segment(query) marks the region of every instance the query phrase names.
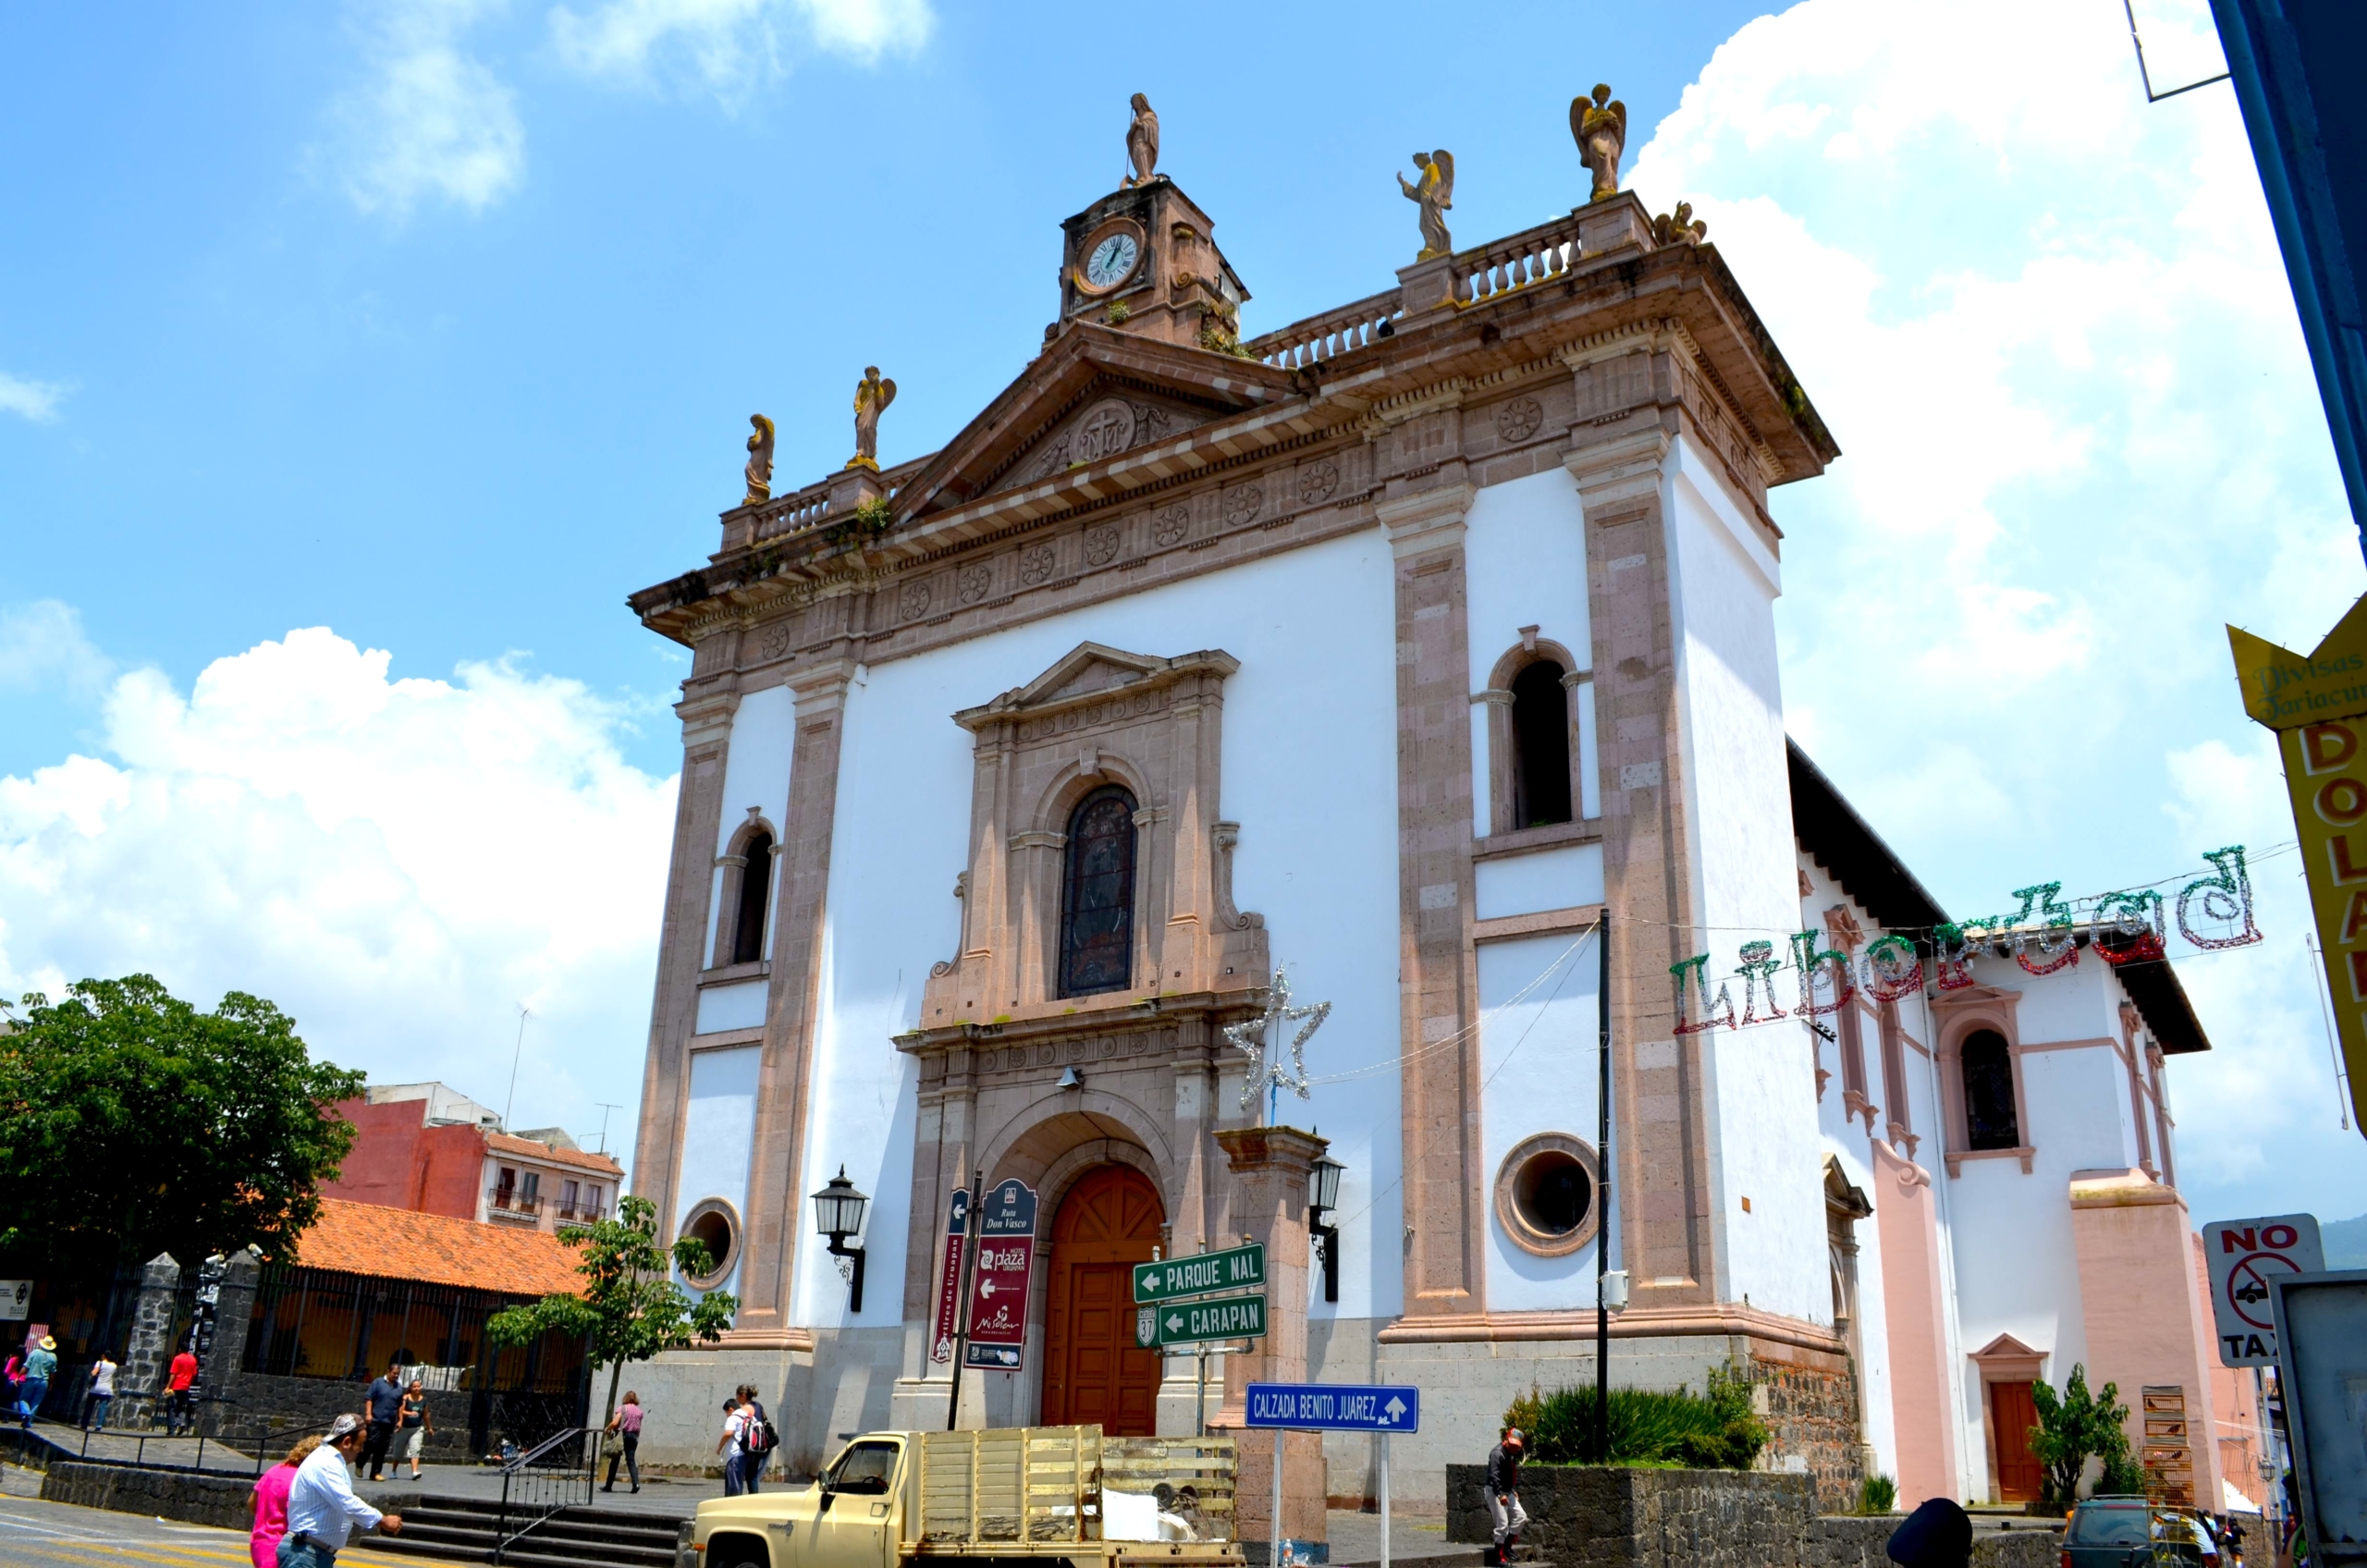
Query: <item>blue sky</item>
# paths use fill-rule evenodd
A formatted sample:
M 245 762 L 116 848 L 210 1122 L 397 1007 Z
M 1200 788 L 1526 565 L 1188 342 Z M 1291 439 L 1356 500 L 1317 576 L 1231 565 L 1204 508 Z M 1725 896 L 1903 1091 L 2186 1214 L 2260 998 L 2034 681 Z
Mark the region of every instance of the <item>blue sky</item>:
M 1607 79 L 1631 108 L 1631 181 L 1658 209 L 1690 197 L 1845 448 L 1830 476 L 1778 493 L 1788 591 L 1779 612 L 1791 727 L 1953 910 L 1976 914 L 2036 879 L 2086 893 L 2201 869 L 2201 850 L 2291 839 L 2272 752 L 2235 705 L 2221 621 L 2309 645 L 2365 581 L 2239 124 L 2224 86 L 2145 106 L 2117 5 L 1815 0 L 1765 18 L 1748 4 L 1536 8 L 1528 15 L 1406 6 L 1204 6 L 1155 23 L 1061 7 L 866 0 L 581 0 L 570 6 L 385 0 L 374 4 L 141 15 L 21 6 L 0 19 L 0 993 L 142 966 L 205 999 L 234 985 L 279 998 L 322 1050 L 385 1080 L 437 1075 L 497 1102 L 521 1001 L 532 1007 L 517 1120 L 596 1128 L 600 1104 L 636 1101 L 678 734 L 668 707 L 683 660 L 624 612 L 622 595 L 702 561 L 738 484 L 748 413 L 778 420 L 781 488 L 844 460 L 852 381 L 875 361 L 901 387 L 880 439 L 888 461 L 937 447 L 1024 365 L 1054 306 L 1059 221 L 1116 183 L 1128 92 L 1147 92 L 1163 118 L 1163 166 L 1213 215 L 1257 331 L 1384 287 L 1417 242 L 1393 178 L 1416 146 L 1457 153 L 1456 236 L 1469 244 L 1569 209 L 1585 186 L 1564 121 L 1570 94 Z M 2262 947 L 2180 965 L 2220 1048 L 2177 1078 L 2195 1214 L 2367 1207 L 2367 1143 L 2336 1126 L 2291 858 L 2261 862 Z M 2201 6 L 2140 6 L 2162 80 L 2216 68 Z

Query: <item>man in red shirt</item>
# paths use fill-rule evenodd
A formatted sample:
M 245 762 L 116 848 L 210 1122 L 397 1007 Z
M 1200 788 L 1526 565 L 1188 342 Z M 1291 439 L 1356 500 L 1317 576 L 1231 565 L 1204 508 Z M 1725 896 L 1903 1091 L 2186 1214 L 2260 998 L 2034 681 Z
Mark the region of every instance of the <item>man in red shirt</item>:
M 170 1363 L 166 1386 L 168 1435 L 178 1435 L 185 1425 L 193 1428 L 196 1424 L 192 1387 L 199 1371 L 198 1358 L 187 1348 L 183 1348 Z

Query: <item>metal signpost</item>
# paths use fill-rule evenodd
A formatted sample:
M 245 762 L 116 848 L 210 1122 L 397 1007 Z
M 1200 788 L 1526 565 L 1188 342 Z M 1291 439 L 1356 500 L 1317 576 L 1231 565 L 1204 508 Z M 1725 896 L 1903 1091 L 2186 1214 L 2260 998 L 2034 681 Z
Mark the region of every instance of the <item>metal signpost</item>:
M 1245 1422 L 1248 1427 L 1276 1429 L 1270 1552 L 1273 1563 L 1279 1568 L 1282 1474 L 1282 1430 L 1349 1431 L 1373 1433 L 1379 1439 L 1380 1566 L 1388 1568 L 1391 1562 L 1390 1525 L 1391 1501 L 1389 1438 L 1395 1432 L 1419 1430 L 1420 1390 L 1415 1386 L 1252 1383 L 1247 1386 Z
M 954 1340 L 958 1331 L 969 1203 L 969 1188 L 955 1188 L 950 1195 L 949 1219 L 938 1291 L 930 1360 L 944 1365 L 954 1360 Z
M 2360 1373 L 2360 1346 L 2367 1343 L 2367 1270 L 2267 1275 L 2272 1321 L 2281 1354 L 2279 1378 L 2301 1524 L 2306 1532 L 2311 1561 L 2326 1568 L 2353 1568 L 2367 1562 L 2367 1466 L 2361 1464 L 2362 1394 L 2367 1394 L 2367 1376 Z
M 1036 1215 L 1036 1194 L 1029 1185 L 1015 1179 L 1008 1179 L 988 1190 L 975 1210 L 978 1223 L 963 1366 L 1015 1373 L 1023 1367 Z
M 2221 1363 L 2228 1366 L 2276 1365 L 2278 1347 L 2272 1318 L 2270 1280 L 2275 1276 L 2324 1271 L 2323 1253 L 2318 1223 L 2312 1215 L 2298 1214 L 2207 1224 L 2202 1230 Z

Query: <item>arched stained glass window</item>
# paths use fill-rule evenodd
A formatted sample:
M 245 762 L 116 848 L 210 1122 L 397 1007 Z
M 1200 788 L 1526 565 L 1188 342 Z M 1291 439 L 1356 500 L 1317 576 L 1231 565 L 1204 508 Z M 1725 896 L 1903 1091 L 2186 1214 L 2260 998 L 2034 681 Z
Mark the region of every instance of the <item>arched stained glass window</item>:
M 1563 683 L 1564 672 L 1557 663 L 1541 659 L 1524 668 L 1512 680 L 1512 725 L 1515 758 L 1513 825 L 1515 829 L 1569 822 L 1572 818 L 1570 779 L 1568 693 Z
M 1079 996 L 1123 988 L 1130 983 L 1132 926 L 1136 841 L 1134 797 L 1122 787 L 1111 785 L 1094 790 L 1073 811 L 1068 827 L 1060 949 L 1059 995 Z
M 2003 1035 L 1993 1030 L 1978 1030 L 1967 1037 L 1960 1050 L 1968 1142 L 1972 1150 L 2010 1149 L 2021 1146 L 2009 1048 Z
M 768 893 L 773 867 L 772 838 L 759 831 L 751 836 L 742 850 L 747 863 L 742 867 L 731 962 L 740 963 L 755 962 L 763 958 Z

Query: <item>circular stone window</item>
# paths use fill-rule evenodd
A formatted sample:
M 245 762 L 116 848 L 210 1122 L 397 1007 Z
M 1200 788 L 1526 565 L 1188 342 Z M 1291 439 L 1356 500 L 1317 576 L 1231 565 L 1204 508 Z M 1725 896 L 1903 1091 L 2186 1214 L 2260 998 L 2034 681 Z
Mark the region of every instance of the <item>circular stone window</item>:
M 696 1205 L 685 1219 L 679 1231 L 680 1236 L 703 1243 L 712 1262 L 711 1272 L 684 1278 L 695 1289 L 707 1292 L 721 1285 L 736 1266 L 742 1225 L 733 1205 L 721 1198 L 708 1198 Z
M 1599 1167 L 1595 1149 L 1582 1140 L 1561 1133 L 1539 1133 L 1523 1141 L 1509 1153 L 1498 1170 L 1494 1190 L 1496 1219 L 1513 1242 L 1524 1250 L 1544 1257 L 1572 1254 L 1594 1239 L 1598 1227 L 1596 1197 Z

